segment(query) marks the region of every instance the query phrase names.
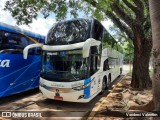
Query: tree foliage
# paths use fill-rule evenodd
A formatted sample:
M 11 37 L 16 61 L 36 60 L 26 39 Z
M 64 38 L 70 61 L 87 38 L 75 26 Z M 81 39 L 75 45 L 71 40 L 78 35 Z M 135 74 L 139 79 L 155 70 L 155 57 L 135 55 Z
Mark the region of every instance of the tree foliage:
M 12 14 L 12 16 L 16 19 L 18 24 L 27 24 L 32 22 L 32 18 L 36 18 L 38 14 L 38 13 L 42 13 L 44 16 L 44 18 L 47 18 L 52 12 L 56 15 L 56 19 L 61 20 L 65 19 L 68 13 L 70 13 L 72 17 L 77 17 L 78 15 L 78 11 L 83 11 L 87 14 L 89 13 L 96 18 L 100 20 L 110 18 L 115 25 L 122 31 L 126 33 L 130 39 L 133 39 L 134 35 L 133 36 L 133 32 L 135 25 L 143 26 L 142 27 L 142 33 L 145 35 L 142 37 L 148 37 L 151 35 L 148 33 L 150 30 L 150 26 L 148 1 L 136 0 L 8 0 L 5 6 L 5 10 L 9 10 Z

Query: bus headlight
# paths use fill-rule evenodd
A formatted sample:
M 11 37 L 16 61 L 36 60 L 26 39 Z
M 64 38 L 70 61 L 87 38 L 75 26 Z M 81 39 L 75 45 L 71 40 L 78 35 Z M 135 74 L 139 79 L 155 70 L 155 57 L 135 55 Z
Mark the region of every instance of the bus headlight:
M 77 90 L 79 91 L 84 89 L 88 87 L 90 85 L 90 81 L 89 83 L 84 85 L 72 88 L 72 89 Z

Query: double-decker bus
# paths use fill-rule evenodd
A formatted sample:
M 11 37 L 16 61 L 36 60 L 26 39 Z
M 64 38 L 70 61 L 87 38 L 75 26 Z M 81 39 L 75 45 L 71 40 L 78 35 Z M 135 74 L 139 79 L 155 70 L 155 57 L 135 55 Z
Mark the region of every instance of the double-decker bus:
M 112 81 L 122 73 L 122 67 L 123 55 L 120 51 L 122 50 L 119 44 L 115 40 L 107 31 L 100 22 L 94 19 L 75 19 L 73 20 L 64 21 L 54 24 L 53 26 L 49 31 L 45 43 L 45 45 L 41 44 L 35 44 L 27 46 L 23 51 L 25 60 L 27 58 L 28 50 L 35 47 L 41 47 L 43 52 L 42 57 L 42 65 L 40 83 L 40 87 L 39 85 L 40 90 L 45 97 L 50 99 L 67 101 L 74 102 L 88 102 L 92 99 L 98 94 L 104 92 L 108 87 Z
M 23 50 L 27 45 L 35 43 L 44 43 L 45 37 L 41 35 L 37 34 L 21 29 L 18 27 L 12 26 L 4 23 L 0 23 L 0 97 L 8 96 L 14 94 L 18 93 L 35 88 L 39 86 L 40 68 L 41 70 L 40 62 L 41 64 L 41 58 L 40 54 L 41 50 L 40 48 L 36 48 L 29 51 L 29 56 L 27 60 L 23 60 Z

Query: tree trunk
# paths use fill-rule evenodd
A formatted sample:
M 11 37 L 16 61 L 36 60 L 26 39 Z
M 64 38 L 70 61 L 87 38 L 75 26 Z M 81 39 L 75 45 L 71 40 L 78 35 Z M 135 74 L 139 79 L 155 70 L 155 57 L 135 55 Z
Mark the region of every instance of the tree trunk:
M 153 99 L 155 111 L 160 111 L 160 10 L 159 8 L 160 4 L 160 0 L 149 0 L 150 14 L 152 30 L 153 46 L 153 60 L 154 58 L 153 66 L 154 70 L 153 77 L 153 82 L 152 87 L 153 95 Z
M 151 81 L 149 73 L 149 65 L 150 55 L 152 47 L 152 44 L 151 39 L 149 39 L 145 38 L 142 28 L 141 24 L 138 24 L 138 23 L 132 28 L 134 32 L 134 38 L 133 42 L 134 46 L 134 51 L 133 66 L 132 77 L 131 86 L 132 88 L 145 89 L 149 87 L 151 87 Z
M 141 44 L 141 48 L 140 48 L 141 50 L 139 51 L 137 47 L 134 47 L 134 51 L 133 66 L 132 76 L 131 87 L 134 88 L 142 89 L 146 88 L 151 87 L 151 80 L 149 74 L 149 62 L 150 58 L 151 46 L 149 46 L 145 44 Z M 137 44 L 136 42 L 135 44 Z

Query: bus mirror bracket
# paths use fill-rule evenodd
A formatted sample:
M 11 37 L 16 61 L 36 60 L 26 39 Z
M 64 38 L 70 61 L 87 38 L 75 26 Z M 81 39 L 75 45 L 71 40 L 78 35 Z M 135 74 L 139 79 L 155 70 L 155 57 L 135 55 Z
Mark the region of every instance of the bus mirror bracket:
M 83 46 L 83 58 L 85 58 L 89 57 L 90 49 L 91 46 L 98 46 L 102 43 L 101 42 L 96 40 L 92 38 L 90 38 L 86 40 Z
M 25 47 L 23 51 L 23 55 L 24 59 L 27 59 L 28 55 L 28 53 L 29 49 L 37 47 L 41 47 L 42 49 L 43 45 L 44 44 L 37 43 L 39 44 L 31 44 Z

